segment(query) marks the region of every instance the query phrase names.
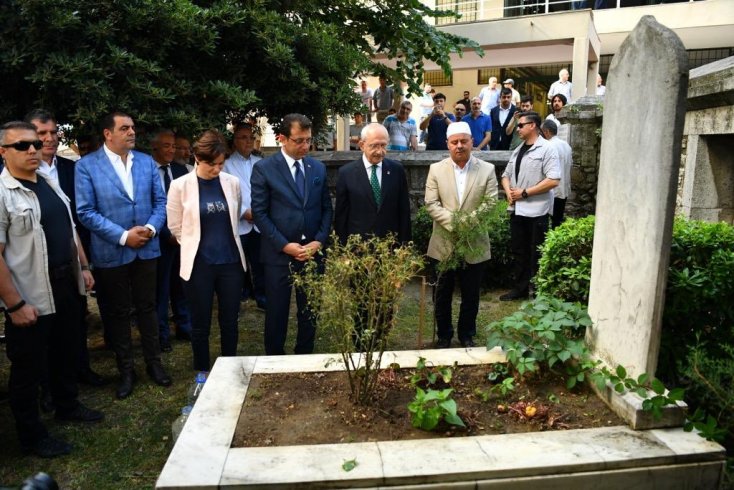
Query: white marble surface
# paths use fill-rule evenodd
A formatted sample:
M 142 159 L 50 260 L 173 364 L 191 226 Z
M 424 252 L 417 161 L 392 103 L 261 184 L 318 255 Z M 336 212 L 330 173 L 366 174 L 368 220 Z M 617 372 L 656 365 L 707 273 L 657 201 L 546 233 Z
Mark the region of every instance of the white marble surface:
M 277 447 L 235 448 L 230 447 L 252 372 L 292 372 L 301 361 L 306 367 L 300 371 L 317 370 L 328 356 L 275 356 L 262 357 L 219 358 L 157 482 L 157 489 L 274 488 L 294 488 L 392 487 L 399 484 L 405 488 L 520 488 L 534 480 L 543 488 L 573 488 L 577 483 L 603 479 L 614 484 L 647 482 L 686 481 L 685 488 L 714 481 L 720 475 L 724 456 L 723 448 L 679 429 L 636 431 L 623 427 L 425 440 Z M 501 353 L 476 348 L 386 353 L 383 362 L 397 362 L 404 366 L 413 365 L 421 354 L 434 364 L 472 364 L 502 360 Z M 342 462 L 356 458 L 357 467 L 348 473 L 342 469 Z M 674 478 L 682 465 L 692 465 L 686 479 Z
M 587 330 L 587 338 L 595 354 L 613 368 L 620 363 L 635 377 L 644 372 L 654 375 L 657 362 L 678 175 L 688 76 L 686 50 L 677 35 L 650 16 L 644 16 L 621 46 L 612 63 L 607 81 L 597 196 L 590 293 L 588 310 L 594 326 Z

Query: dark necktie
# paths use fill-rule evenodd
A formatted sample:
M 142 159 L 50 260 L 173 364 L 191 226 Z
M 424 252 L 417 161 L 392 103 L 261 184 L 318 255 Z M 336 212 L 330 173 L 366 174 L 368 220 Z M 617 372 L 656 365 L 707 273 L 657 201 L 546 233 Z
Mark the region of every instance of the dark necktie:
M 167 195 L 168 192 L 170 187 L 171 181 L 171 180 L 170 176 L 168 172 L 169 172 L 170 165 L 161 165 L 161 167 L 160 167 L 163 171 L 163 178 L 164 188 Z
M 371 173 L 370 182 L 373 193 L 374 198 L 377 205 L 379 207 L 381 203 L 381 190 L 378 178 L 377 177 L 377 171 L 378 165 L 374 164 L 371 167 Z
M 301 167 L 301 163 L 298 159 L 295 163 L 295 181 L 297 190 L 301 199 L 303 199 L 305 195 L 305 177 Z

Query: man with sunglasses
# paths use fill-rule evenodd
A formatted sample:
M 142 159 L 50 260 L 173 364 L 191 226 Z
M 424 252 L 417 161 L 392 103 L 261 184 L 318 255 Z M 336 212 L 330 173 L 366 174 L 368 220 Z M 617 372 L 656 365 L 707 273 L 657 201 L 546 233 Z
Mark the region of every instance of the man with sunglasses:
M 40 419 L 38 409 L 38 389 L 44 369 L 50 365 L 49 382 L 58 421 L 95 422 L 104 418 L 101 412 L 87 408 L 78 401 L 77 372 L 79 327 L 81 311 L 80 298 L 94 284 L 83 250 L 78 249 L 69 201 L 56 181 L 37 171 L 40 164 L 43 144 L 38 138 L 34 124 L 17 121 L 0 126 L 0 153 L 6 161 L 6 167 L 0 176 L 0 306 L 5 307 L 7 347 L 7 355 L 11 363 L 9 390 L 10 403 L 22 449 L 40 457 L 51 458 L 70 453 L 71 447 L 67 442 L 50 436 Z
M 524 143 L 514 151 L 502 176 L 502 186 L 507 197 L 510 216 L 511 246 L 514 258 L 515 287 L 509 292 L 499 297 L 500 301 L 510 301 L 529 297 L 531 282 L 537 271 L 539 256 L 538 247 L 543 243 L 549 223 L 549 216 L 553 211 L 554 189 L 558 185 L 562 176 L 556 147 L 541 137 L 541 119 L 537 112 L 522 112 L 517 123 L 517 131 Z
M 252 212 L 255 222 L 262 235 L 261 258 L 264 268 L 266 303 L 264 342 L 267 355 L 285 355 L 284 345 L 287 331 L 292 283 L 291 274 L 299 274 L 308 260 L 322 260 L 318 253 L 326 243 L 330 230 L 333 212 L 324 163 L 307 156 L 312 139 L 312 122 L 302 114 L 288 114 L 283 118 L 278 139 L 282 146 L 280 151 L 254 164 L 251 178 Z M 296 292 L 298 327 L 295 354 L 307 354 L 313 352 L 315 336 L 315 326 L 313 316 L 308 306 L 305 292 L 297 287 Z

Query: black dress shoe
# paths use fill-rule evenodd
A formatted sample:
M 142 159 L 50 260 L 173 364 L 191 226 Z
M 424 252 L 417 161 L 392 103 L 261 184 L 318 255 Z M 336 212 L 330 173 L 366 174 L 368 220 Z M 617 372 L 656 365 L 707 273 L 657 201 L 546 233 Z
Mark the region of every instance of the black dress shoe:
M 462 347 L 467 348 L 471 347 L 475 347 L 475 343 L 474 343 L 473 339 L 469 338 L 470 339 L 461 340 L 460 343 Z
M 445 338 L 438 338 L 435 344 L 435 348 L 450 348 L 451 346 L 451 339 Z
M 157 364 L 147 365 L 146 371 L 152 380 L 157 384 L 161 386 L 167 387 L 172 384 L 172 380 L 170 376 L 165 372 L 161 365 Z
M 178 328 L 176 329 L 176 333 L 175 335 L 176 339 L 186 341 L 191 341 L 191 333 Z
M 117 387 L 116 392 L 116 396 L 118 399 L 122 399 L 126 398 L 132 394 L 133 390 L 133 386 L 136 380 L 136 376 L 134 372 L 126 372 L 121 374 L 120 382 Z
M 518 290 L 512 290 L 507 293 L 500 296 L 499 299 L 501 301 L 511 301 L 520 299 L 524 299 L 528 298 L 528 291 L 526 290 L 522 291 Z
M 161 352 L 166 353 L 172 352 L 172 347 L 169 341 L 167 340 L 160 340 L 160 348 Z
M 109 380 L 107 380 L 97 373 L 90 369 L 85 369 L 79 373 L 77 378 L 79 383 L 85 384 L 90 386 L 99 387 L 107 384 Z
M 62 440 L 47 435 L 47 436 L 32 444 L 31 445 L 23 446 L 23 451 L 28 454 L 33 454 L 42 458 L 53 458 L 68 454 L 72 451 L 72 446 L 68 443 Z
M 103 420 L 104 414 L 100 411 L 91 409 L 80 403 L 72 412 L 62 413 L 57 410 L 55 417 L 56 419 L 61 421 L 82 422 L 97 422 Z

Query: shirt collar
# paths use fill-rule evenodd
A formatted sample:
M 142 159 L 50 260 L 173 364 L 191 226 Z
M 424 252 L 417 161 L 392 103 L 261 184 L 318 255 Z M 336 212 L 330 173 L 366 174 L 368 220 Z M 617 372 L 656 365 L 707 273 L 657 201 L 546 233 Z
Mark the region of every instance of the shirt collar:
M 362 160 L 365 167 L 365 168 L 369 170 L 374 165 L 365 157 L 364 153 L 362 156 Z M 377 164 L 377 167 L 381 169 L 383 163 L 382 161 Z
M 281 152 L 283 157 L 284 157 L 289 168 L 292 168 L 296 160 L 291 157 L 285 152 L 283 148 L 281 148 Z
M 105 153 L 110 160 L 110 161 L 114 163 L 118 162 L 122 163 L 122 158 L 117 154 L 112 151 L 107 147 L 105 142 L 103 148 Z M 132 162 L 134 155 L 132 151 L 127 153 L 128 158 L 128 162 Z
M 471 166 L 472 162 L 472 158 L 470 157 L 466 164 L 463 168 L 460 168 L 452 159 L 451 161 L 454 170 L 460 172 L 465 172 L 469 170 Z

